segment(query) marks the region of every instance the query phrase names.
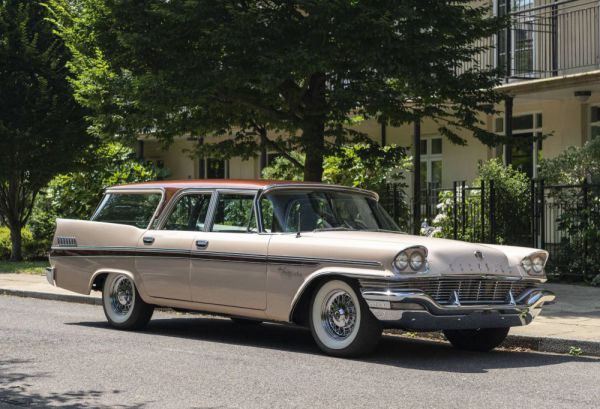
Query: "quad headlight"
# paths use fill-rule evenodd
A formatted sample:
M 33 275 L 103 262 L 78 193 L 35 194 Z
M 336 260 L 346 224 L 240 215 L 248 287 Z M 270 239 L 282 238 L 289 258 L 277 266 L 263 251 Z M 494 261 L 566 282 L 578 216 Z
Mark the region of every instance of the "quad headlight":
M 426 249 L 419 247 L 415 248 L 410 248 L 403 251 L 398 254 L 394 260 L 393 264 L 396 270 L 400 272 L 412 273 L 413 272 L 421 271 L 426 264 Z
M 535 275 L 543 273 L 546 261 L 546 254 L 533 254 L 533 255 L 526 257 L 521 261 L 521 265 L 526 273 Z
M 395 258 L 394 262 L 394 266 L 400 271 L 405 270 L 408 266 L 409 262 L 409 258 L 406 252 L 402 252 Z

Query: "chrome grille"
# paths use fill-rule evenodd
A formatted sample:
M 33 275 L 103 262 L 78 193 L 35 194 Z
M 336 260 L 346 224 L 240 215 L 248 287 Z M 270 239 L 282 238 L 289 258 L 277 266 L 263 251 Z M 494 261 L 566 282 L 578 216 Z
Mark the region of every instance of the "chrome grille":
M 536 287 L 538 283 L 533 281 L 516 280 L 504 280 L 465 278 L 457 279 L 443 278 L 441 279 L 416 279 L 396 282 L 368 280 L 361 280 L 361 287 L 364 289 L 383 290 L 419 290 L 424 292 L 440 304 L 450 304 L 455 291 L 461 304 L 502 304 L 508 301 L 510 291 L 515 298 L 525 290 Z

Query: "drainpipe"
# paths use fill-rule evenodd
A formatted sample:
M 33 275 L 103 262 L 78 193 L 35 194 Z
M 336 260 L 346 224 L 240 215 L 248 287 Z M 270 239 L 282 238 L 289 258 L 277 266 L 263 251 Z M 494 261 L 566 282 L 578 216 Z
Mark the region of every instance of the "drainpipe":
M 414 123 L 413 148 L 413 234 L 417 235 L 420 233 L 421 213 L 421 189 L 420 182 L 421 176 L 420 171 L 421 153 L 420 149 L 421 135 L 421 126 L 420 119 L 416 119 Z

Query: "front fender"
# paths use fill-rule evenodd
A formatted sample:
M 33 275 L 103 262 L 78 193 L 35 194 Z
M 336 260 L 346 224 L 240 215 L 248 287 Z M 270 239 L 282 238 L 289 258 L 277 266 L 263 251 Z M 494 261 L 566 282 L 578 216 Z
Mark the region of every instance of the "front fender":
M 295 309 L 306 294 L 306 292 L 316 280 L 320 280 L 329 277 L 333 278 L 338 277 L 342 277 L 354 279 L 371 279 L 375 278 L 384 279 L 389 279 L 395 277 L 392 272 L 385 270 L 375 270 L 360 268 L 343 268 L 339 267 L 331 268 L 326 267 L 309 274 L 298 288 L 291 302 L 289 316 L 289 321 L 292 321 Z

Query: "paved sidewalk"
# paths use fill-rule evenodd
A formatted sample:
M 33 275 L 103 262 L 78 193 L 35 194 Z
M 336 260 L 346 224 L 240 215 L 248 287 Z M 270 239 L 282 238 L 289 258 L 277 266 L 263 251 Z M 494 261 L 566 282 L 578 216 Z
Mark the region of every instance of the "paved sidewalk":
M 572 348 L 579 348 L 583 354 L 600 356 L 600 288 L 575 285 L 553 284 L 545 284 L 546 288 L 556 293 L 557 297 L 557 304 L 545 306 L 541 315 L 536 318 L 533 323 L 527 326 L 512 328 L 506 344 L 510 346 L 521 346 L 536 350 L 563 353 L 569 352 Z M 77 294 L 49 285 L 44 276 L 21 274 L 0 274 L 0 294 L 12 295 L 101 305 L 100 293 L 94 292 L 89 296 Z

